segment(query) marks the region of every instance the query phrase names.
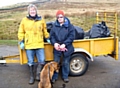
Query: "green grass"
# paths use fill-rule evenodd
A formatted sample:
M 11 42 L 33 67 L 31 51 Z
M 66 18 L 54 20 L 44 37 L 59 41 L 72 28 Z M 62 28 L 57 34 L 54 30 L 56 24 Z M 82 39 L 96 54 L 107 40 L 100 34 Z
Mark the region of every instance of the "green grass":
M 18 37 L 17 36 L 19 25 L 23 17 L 26 16 L 27 12 L 26 10 L 22 11 L 16 10 L 17 11 L 12 10 L 10 11 L 7 12 L 7 10 L 4 14 L 4 12 L 0 14 L 0 44 L 16 45 L 17 45 L 17 41 Z M 76 12 L 77 13 L 70 14 L 66 14 L 66 15 L 70 20 L 72 24 L 80 27 L 85 31 L 90 30 L 90 29 L 95 22 L 96 24 L 96 14 L 94 13 L 86 12 L 88 13 L 80 14 Z M 47 13 L 45 14 L 44 15 L 46 22 L 53 21 L 55 21 L 56 18 L 54 18 L 56 17 Z M 120 24 L 119 26 L 120 20 L 120 13 L 118 16 L 118 36 L 120 36 Z
M 0 45 L 4 45 L 17 46 L 18 44 L 18 40 L 0 40 Z

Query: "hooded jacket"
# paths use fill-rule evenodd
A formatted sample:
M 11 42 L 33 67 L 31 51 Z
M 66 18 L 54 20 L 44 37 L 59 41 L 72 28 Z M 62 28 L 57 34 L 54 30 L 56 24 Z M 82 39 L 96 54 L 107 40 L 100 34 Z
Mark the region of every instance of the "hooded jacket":
M 69 50 L 64 52 L 60 51 L 57 51 L 55 48 L 53 52 L 55 53 L 53 54 L 59 54 L 64 53 L 64 56 L 68 56 L 74 52 L 74 49 L 72 43 L 75 38 L 75 30 L 73 26 L 70 22 L 68 18 L 65 17 L 64 19 L 65 21 L 63 25 L 61 26 L 59 22 L 58 21 L 57 19 L 53 25 L 53 27 L 50 32 L 50 40 L 52 45 L 54 46 L 55 43 L 64 44 L 65 44 L 67 49 Z
M 47 32 L 45 20 L 43 19 L 39 16 L 38 16 L 34 19 L 29 16 L 27 16 L 23 18 L 20 24 L 18 32 L 18 37 L 19 41 L 20 41 L 24 40 L 25 48 L 26 49 L 31 49 L 44 48 L 44 38 L 49 38 L 49 33 Z

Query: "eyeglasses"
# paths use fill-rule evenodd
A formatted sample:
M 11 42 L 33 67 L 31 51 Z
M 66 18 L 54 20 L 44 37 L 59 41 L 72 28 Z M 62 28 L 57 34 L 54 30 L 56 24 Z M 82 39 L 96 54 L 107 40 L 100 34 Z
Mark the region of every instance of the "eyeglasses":
M 65 18 L 63 16 L 59 16 L 56 18 Z

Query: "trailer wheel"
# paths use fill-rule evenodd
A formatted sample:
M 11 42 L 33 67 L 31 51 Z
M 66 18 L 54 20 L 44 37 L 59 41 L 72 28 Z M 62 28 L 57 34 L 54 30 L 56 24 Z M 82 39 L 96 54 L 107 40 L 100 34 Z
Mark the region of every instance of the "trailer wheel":
M 75 54 L 71 56 L 70 63 L 69 68 L 70 66 L 70 75 L 73 76 L 80 76 L 84 74 L 85 74 L 86 70 L 87 71 L 89 63 L 88 60 L 84 55 L 80 54 Z

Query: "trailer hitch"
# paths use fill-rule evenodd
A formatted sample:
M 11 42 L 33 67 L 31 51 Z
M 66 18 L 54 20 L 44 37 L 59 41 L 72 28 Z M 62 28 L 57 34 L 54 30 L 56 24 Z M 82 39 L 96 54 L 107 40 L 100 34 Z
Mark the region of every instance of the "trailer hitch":
M 6 63 L 3 62 L 5 62 L 4 59 L 5 61 L 4 57 L 0 56 L 0 64 L 6 66 Z
M 0 64 L 5 65 L 7 64 L 5 63 L 19 63 L 21 61 L 19 59 L 15 59 L 15 58 L 19 58 L 20 55 L 13 55 L 9 56 L 4 56 L 6 57 L 0 56 Z

